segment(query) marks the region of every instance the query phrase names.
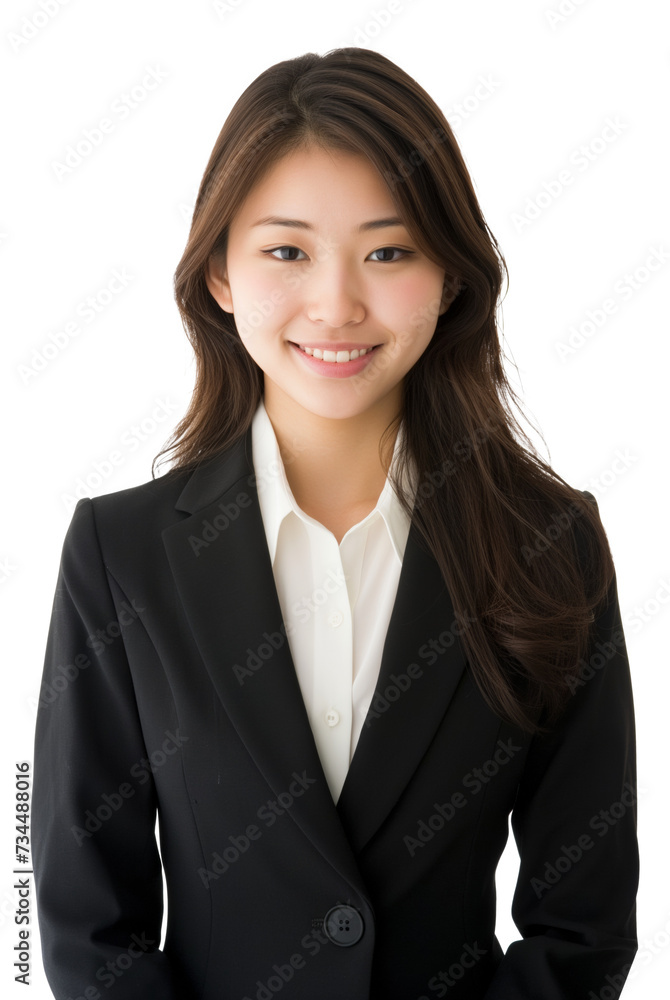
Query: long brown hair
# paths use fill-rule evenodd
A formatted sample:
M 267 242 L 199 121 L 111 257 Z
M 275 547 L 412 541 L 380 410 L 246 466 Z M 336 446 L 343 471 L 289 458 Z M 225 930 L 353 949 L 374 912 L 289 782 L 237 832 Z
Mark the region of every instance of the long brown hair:
M 456 612 L 467 625 L 460 636 L 474 678 L 492 711 L 528 732 L 541 732 L 556 720 L 570 698 L 570 679 L 588 649 L 595 612 L 606 596 L 615 571 L 607 539 L 593 500 L 564 481 L 538 454 L 511 410 L 520 404 L 505 374 L 495 314 L 507 265 L 480 209 L 467 168 L 445 116 L 418 83 L 386 57 L 372 50 L 350 47 L 285 60 L 265 70 L 243 92 L 223 125 L 201 181 L 185 251 L 175 273 L 175 297 L 197 361 L 196 382 L 189 408 L 158 457 L 173 451 L 173 472 L 190 469 L 226 448 L 247 431 L 263 393 L 263 373 L 244 347 L 233 316 L 220 308 L 208 290 L 204 273 L 209 260 L 225 254 L 228 226 L 255 182 L 286 153 L 311 145 L 366 155 L 383 176 L 402 219 L 425 256 L 442 265 L 458 291 L 447 311 L 438 318 L 431 342 L 404 379 L 404 408 L 383 434 L 379 455 L 404 418 L 404 447 L 391 483 L 439 566 Z M 420 478 L 415 503 L 404 495 L 401 484 L 407 462 L 413 462 Z

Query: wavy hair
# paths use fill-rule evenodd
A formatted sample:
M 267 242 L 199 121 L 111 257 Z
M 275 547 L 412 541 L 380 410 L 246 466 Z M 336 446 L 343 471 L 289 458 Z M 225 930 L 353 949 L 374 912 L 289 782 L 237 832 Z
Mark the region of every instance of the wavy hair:
M 256 182 L 284 155 L 310 145 L 364 155 L 377 168 L 405 225 L 423 253 L 444 268 L 455 290 L 448 310 L 439 317 L 429 346 L 404 378 L 403 409 L 381 435 L 380 455 L 404 418 L 403 448 L 391 483 L 427 548 L 437 560 L 456 613 L 468 623 L 460 638 L 476 683 L 489 706 L 498 716 L 531 733 L 543 732 L 556 721 L 570 699 L 570 679 L 588 648 L 596 612 L 606 597 L 615 572 L 608 543 L 593 497 L 570 486 L 540 457 L 512 411 L 521 407 L 505 373 L 496 316 L 506 264 L 479 206 L 465 162 L 444 113 L 414 79 L 387 58 L 371 49 L 348 47 L 288 59 L 266 69 L 246 88 L 231 110 L 216 141 L 198 191 L 187 244 L 174 276 L 175 298 L 196 359 L 195 386 L 188 410 L 157 457 L 173 452 L 173 472 L 189 470 L 227 448 L 248 430 L 263 392 L 263 373 L 244 347 L 233 316 L 220 309 L 204 281 L 208 261 L 225 255 L 229 224 Z M 402 485 L 409 462 L 419 474 L 416 498 L 405 496 Z

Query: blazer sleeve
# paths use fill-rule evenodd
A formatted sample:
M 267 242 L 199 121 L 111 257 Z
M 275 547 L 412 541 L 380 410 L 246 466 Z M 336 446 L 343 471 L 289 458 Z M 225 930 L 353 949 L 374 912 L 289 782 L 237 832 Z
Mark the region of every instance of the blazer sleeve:
M 176 1000 L 178 995 L 165 954 L 159 949 L 163 908 L 162 871 L 155 835 L 156 799 L 153 779 L 142 785 L 132 781 L 130 767 L 147 756 L 119 620 L 97 537 L 92 500 L 85 498 L 78 502 L 64 541 L 50 623 L 36 723 L 31 827 L 36 900 L 45 973 L 55 998 L 102 997 L 113 984 L 115 1000 L 149 996 L 156 1000 Z
M 597 613 L 588 656 L 578 663 L 570 682 L 571 700 L 558 725 L 547 735 L 532 739 L 510 820 L 520 857 L 520 867 L 512 905 L 512 917 L 523 938 L 510 944 L 485 995 L 485 1000 L 563 1000 L 568 997 L 619 995 L 637 951 L 636 898 L 639 874 L 635 731 L 632 688 L 615 575 L 606 600 Z

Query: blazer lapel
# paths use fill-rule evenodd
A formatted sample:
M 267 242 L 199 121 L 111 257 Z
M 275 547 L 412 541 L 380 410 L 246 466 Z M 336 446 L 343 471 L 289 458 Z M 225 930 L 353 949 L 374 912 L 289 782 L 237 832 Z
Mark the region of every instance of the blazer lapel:
M 189 478 L 175 506 L 191 515 L 163 530 L 162 535 L 172 573 L 194 637 L 213 684 L 236 731 L 275 795 L 286 792 L 297 774 L 309 781 L 306 793 L 294 800 L 289 812 L 306 835 L 348 881 L 366 896 L 366 890 L 332 798 L 315 744 L 285 632 L 260 510 L 251 455 L 251 430 L 216 458 L 200 465 Z M 245 674 L 250 650 L 258 655 L 259 666 L 250 677 Z
M 384 645 L 377 686 L 336 807 L 352 844 L 357 853 L 371 838 L 395 805 L 427 750 L 463 675 L 467 661 L 458 637 L 461 628 L 436 560 L 428 551 L 412 520 L 403 560 L 397 592 Z M 435 662 L 427 661 L 428 642 L 443 636 Z
M 388 815 L 419 763 L 442 718 L 464 669 L 465 661 L 458 639 L 432 668 L 423 665 L 422 672 L 388 709 L 379 711 L 393 675 L 404 673 L 411 662 L 421 665 L 418 648 L 450 627 L 455 616 L 435 559 L 426 552 L 412 523 L 403 562 L 398 590 L 383 651 L 377 689 L 338 803 L 334 805 L 320 762 L 286 636 L 260 510 L 251 453 L 251 428 L 228 449 L 201 465 L 191 475 L 174 506 L 190 516 L 162 531 L 169 563 L 196 642 L 214 686 L 231 721 L 274 793 L 286 792 L 295 771 L 315 780 L 306 794 L 296 799 L 289 811 L 302 830 L 346 879 L 366 894 L 353 852 L 361 849 Z M 252 677 L 245 673 L 250 650 L 260 652 Z

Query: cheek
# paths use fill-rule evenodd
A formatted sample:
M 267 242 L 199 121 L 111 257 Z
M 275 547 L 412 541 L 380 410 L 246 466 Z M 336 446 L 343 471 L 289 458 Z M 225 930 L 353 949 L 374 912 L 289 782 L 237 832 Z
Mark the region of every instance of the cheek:
M 433 273 L 419 273 L 405 276 L 391 283 L 380 301 L 380 307 L 387 319 L 389 328 L 400 333 L 411 334 L 412 339 L 422 337 L 429 341 L 438 319 L 442 288 L 442 277 Z
M 281 327 L 286 317 L 290 316 L 292 299 L 294 295 L 289 285 L 270 269 L 261 271 L 249 273 L 242 272 L 231 273 L 231 284 L 234 289 L 234 313 L 236 325 L 242 339 L 250 350 L 254 340 L 260 345 L 261 339 Z

